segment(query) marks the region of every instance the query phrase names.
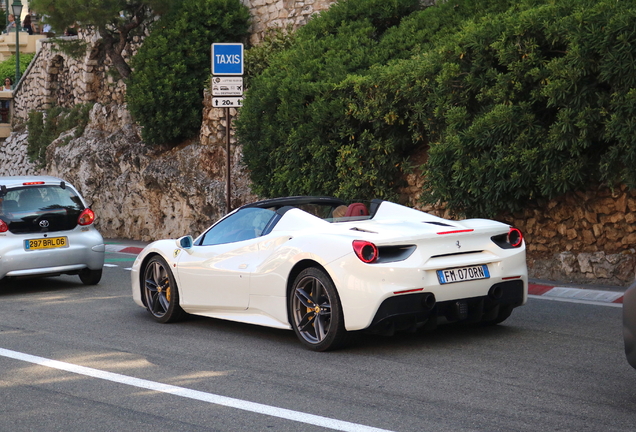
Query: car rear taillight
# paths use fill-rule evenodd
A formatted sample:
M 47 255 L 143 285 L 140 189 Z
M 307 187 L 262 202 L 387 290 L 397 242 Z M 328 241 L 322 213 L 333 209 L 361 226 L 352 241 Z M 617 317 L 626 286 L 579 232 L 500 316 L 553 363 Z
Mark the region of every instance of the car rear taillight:
M 0 221 L 0 233 L 9 231 L 8 230 L 8 226 L 1 218 Z
M 509 231 L 507 239 L 509 244 L 514 248 L 520 247 L 522 245 L 523 241 L 523 236 L 520 230 L 516 228 L 512 227 L 511 227 Z
M 371 263 L 377 260 L 378 256 L 378 250 L 376 246 L 372 243 L 367 241 L 359 240 L 353 240 L 353 248 L 358 258 L 362 261 L 366 263 Z
M 510 227 L 508 233 L 498 235 L 491 237 L 491 240 L 501 248 L 503 249 L 520 248 L 523 244 L 523 236 L 520 230 L 514 227 Z
M 521 234 L 521 231 L 517 228 L 510 228 L 510 231 L 508 231 L 508 244 L 509 242 L 511 247 L 517 247 L 521 246 L 521 243 L 523 243 L 523 234 Z
M 37 181 L 35 182 L 24 182 L 23 185 L 41 185 L 46 183 L 42 181 Z
M 87 208 L 79 215 L 78 222 L 79 225 L 84 226 L 89 225 L 93 223 L 95 219 L 95 215 L 93 211 L 91 209 Z

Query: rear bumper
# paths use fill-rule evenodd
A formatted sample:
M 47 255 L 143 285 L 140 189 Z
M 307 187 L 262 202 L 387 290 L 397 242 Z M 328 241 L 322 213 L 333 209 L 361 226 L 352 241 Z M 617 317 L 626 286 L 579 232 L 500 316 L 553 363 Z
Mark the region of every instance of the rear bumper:
M 42 235 L 16 235 L 10 234 L 0 238 L 0 279 L 7 277 L 16 277 L 39 276 L 66 274 L 75 274 L 85 268 L 96 270 L 103 268 L 105 253 L 105 246 L 102 237 L 97 230 L 93 228 L 83 232 L 79 226 L 74 231 L 50 233 L 50 237 L 66 236 L 68 240 L 68 247 L 39 250 L 25 250 L 24 245 L 25 240 L 42 237 Z
M 399 296 L 387 298 L 380 306 L 370 326 L 371 329 L 399 329 L 410 328 L 430 322 L 437 323 L 439 318 L 444 318 L 446 322 L 486 322 L 495 320 L 503 308 L 511 309 L 523 305 L 525 296 L 525 289 L 523 280 L 513 280 L 494 284 L 488 291 L 488 295 L 484 296 L 436 302 L 434 293 L 426 292 Z
M 496 304 L 522 306 L 527 300 L 527 269 L 524 250 L 510 250 L 505 257 L 492 256 L 492 261 L 487 263 L 489 272 L 489 278 L 454 283 L 440 284 L 435 269 L 426 269 L 417 263 L 412 263 L 408 260 L 389 264 L 366 265 L 351 253 L 326 267 L 335 284 L 342 302 L 346 329 L 350 331 L 366 329 L 393 315 L 398 315 L 401 308 L 405 315 L 420 315 L 426 313 L 452 317 L 447 311 L 458 301 L 467 303 L 471 310 L 478 306 L 472 306 L 475 299 L 484 299 L 484 310 L 490 310 L 492 297 L 490 293 L 494 286 L 504 287 L 505 298 L 500 298 Z M 423 302 L 417 295 L 424 296 L 428 294 L 434 295 L 434 302 L 437 307 L 433 312 L 422 310 L 413 305 Z M 399 312 L 385 312 L 395 309 Z M 510 295 L 514 300 L 506 300 Z M 487 316 L 481 320 L 487 321 Z M 464 303 L 459 303 L 462 308 Z

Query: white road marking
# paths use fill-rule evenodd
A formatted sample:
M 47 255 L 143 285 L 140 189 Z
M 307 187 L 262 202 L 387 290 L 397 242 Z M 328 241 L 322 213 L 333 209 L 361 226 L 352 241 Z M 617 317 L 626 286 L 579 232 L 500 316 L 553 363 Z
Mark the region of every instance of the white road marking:
M 256 413 L 340 431 L 355 432 L 391 432 L 387 430 L 295 411 L 242 400 L 166 384 L 151 381 L 72 364 L 0 348 L 0 356 L 18 360 L 46 367 L 104 380 L 196 400 Z

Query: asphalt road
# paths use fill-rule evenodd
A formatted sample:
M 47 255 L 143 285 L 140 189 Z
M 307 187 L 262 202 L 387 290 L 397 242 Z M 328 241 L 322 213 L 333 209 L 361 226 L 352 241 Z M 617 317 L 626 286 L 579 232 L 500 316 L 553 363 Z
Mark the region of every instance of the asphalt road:
M 133 256 L 109 252 L 102 282 L 94 287 L 84 287 L 76 276 L 0 283 L 0 431 L 304 431 L 345 430 L 446 431 L 633 431 L 636 423 L 636 372 L 624 360 L 621 330 L 621 308 L 531 299 L 500 326 L 489 328 L 447 326 L 426 334 L 403 334 L 392 337 L 360 335 L 349 348 L 329 353 L 314 353 L 302 348 L 292 332 L 203 318 L 192 318 L 177 324 L 159 325 L 131 300 L 128 268 Z

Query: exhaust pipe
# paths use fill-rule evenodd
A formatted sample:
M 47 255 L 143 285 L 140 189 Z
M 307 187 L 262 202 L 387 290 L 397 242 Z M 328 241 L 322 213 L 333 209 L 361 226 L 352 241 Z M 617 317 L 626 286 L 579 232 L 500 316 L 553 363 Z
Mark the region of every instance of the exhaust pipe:
M 432 293 L 425 293 L 421 301 L 421 303 L 425 310 L 429 311 L 432 310 L 436 303 L 435 295 Z
M 496 300 L 500 300 L 503 296 L 503 289 L 502 287 L 498 285 L 494 285 L 489 291 L 488 295 L 491 299 Z

